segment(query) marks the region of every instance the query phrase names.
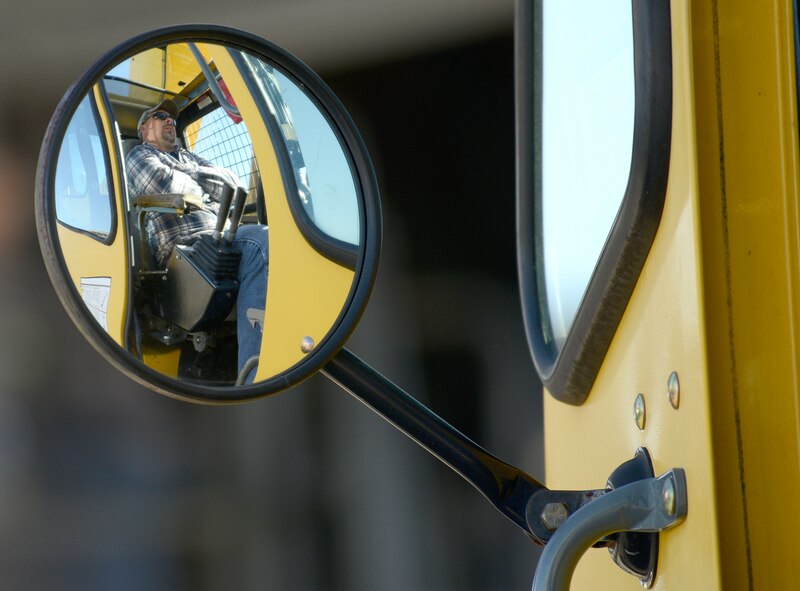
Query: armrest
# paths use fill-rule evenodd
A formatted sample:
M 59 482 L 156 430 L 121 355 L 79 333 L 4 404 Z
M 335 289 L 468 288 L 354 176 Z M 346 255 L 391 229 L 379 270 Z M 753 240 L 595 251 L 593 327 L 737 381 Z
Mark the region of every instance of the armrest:
M 164 193 L 166 194 L 159 194 L 141 195 L 133 198 L 132 205 L 136 208 L 144 209 L 157 208 L 160 210 L 173 210 L 176 212 L 187 212 L 190 210 L 203 210 L 203 196 L 192 194 Z

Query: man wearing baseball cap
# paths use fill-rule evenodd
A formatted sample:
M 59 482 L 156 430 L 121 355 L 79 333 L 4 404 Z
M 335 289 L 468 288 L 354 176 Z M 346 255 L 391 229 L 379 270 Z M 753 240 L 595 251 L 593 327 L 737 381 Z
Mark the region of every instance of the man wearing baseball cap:
M 179 114 L 175 101 L 166 99 L 142 113 L 138 121 L 137 131 L 142 144 L 132 149 L 126 159 L 129 197 L 169 193 L 183 193 L 203 196 L 204 208 L 185 214 L 149 212 L 145 215 L 145 228 L 151 248 L 159 265 L 165 268 L 175 244 L 189 244 L 200 234 L 213 232 L 216 223 L 223 184 L 240 186 L 239 178 L 233 171 L 220 167 L 180 146 L 177 139 L 176 120 Z M 248 359 L 259 354 L 263 327 L 258 323 L 250 322 L 247 317 L 247 309 L 264 310 L 265 306 L 268 266 L 268 231 L 265 225 L 247 224 L 240 227 L 236 233 L 232 248 L 241 253 L 238 275 L 237 317 L 238 365 L 239 372 Z M 247 380 L 252 381 L 254 371 Z

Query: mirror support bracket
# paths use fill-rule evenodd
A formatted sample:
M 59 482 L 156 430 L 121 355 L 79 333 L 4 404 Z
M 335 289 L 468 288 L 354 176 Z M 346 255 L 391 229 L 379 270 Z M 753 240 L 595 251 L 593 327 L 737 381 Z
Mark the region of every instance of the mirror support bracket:
M 615 561 L 625 570 L 645 581 L 654 576 L 657 553 L 657 536 L 642 539 L 642 534 L 617 532 L 657 532 L 681 522 L 686 514 L 686 485 L 683 470 L 677 467 L 657 479 L 653 477 L 652 464 L 646 450 L 639 449 L 634 458 L 623 463 L 610 475 L 606 489 L 578 491 L 550 490 L 523 471 L 500 460 L 475 443 L 348 350 L 342 349 L 321 369 L 322 373 L 450 467 L 476 488 L 500 511 L 526 532 L 537 544 L 557 547 L 547 554 L 553 562 L 546 570 L 546 586 L 534 589 L 566 589 L 577 561 L 589 545 L 609 547 Z M 632 552 L 646 557 L 644 567 L 623 557 Z M 551 587 L 551 580 L 566 582 L 566 587 Z M 598 509 L 585 512 L 596 504 Z M 568 533 L 560 533 L 566 527 Z
M 580 558 L 589 547 L 606 537 L 618 532 L 659 532 L 673 527 L 683 521 L 687 513 L 687 488 L 684 470 L 674 468 L 657 478 L 649 478 L 630 483 L 610 491 L 595 501 L 586 505 L 563 522 L 546 546 L 540 558 L 533 582 L 533 591 L 568 591 L 574 570 Z M 645 578 L 640 579 L 643 586 L 649 588 L 655 580 L 654 570 Z

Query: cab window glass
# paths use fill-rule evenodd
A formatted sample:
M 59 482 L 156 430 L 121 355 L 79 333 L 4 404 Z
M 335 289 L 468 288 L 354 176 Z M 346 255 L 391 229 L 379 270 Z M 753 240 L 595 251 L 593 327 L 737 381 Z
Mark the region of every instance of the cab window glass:
M 544 333 L 551 346 L 560 352 L 625 195 L 631 163 L 635 106 L 632 10 L 630 0 L 616 0 L 600 3 L 587 0 L 566 3 L 555 0 L 542 0 L 541 108 L 537 151 L 541 178 L 537 182 L 537 197 L 541 213 L 542 245 L 537 255 L 540 277 L 540 300 L 547 303 L 543 308 Z
M 319 109 L 300 88 L 279 72 L 257 58 L 243 54 L 262 87 L 268 106 L 278 123 L 289 152 L 300 202 L 312 223 L 327 236 L 351 245 L 359 244 L 358 202 L 352 172 L 341 145 L 332 128 Z
M 109 191 L 109 177 L 108 154 L 98 121 L 89 94 L 80 104 L 68 126 L 59 155 L 56 171 L 55 192 L 55 200 L 57 219 L 63 224 L 80 231 L 85 232 L 102 241 L 109 239 L 112 228 L 112 209 Z
M 252 190 L 258 180 L 258 168 L 253 153 L 252 141 L 244 121 L 239 117 L 230 115 L 222 108 L 218 108 L 189 125 L 184 129 L 184 143 L 187 148 L 218 166 L 226 168 L 235 172 L 244 186 Z

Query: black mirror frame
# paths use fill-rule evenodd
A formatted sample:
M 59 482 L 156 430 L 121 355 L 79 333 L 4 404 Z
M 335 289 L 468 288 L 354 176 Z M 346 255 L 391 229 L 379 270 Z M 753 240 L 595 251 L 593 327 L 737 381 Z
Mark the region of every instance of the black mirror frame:
M 113 365 L 139 383 L 161 394 L 186 401 L 219 404 L 244 401 L 277 393 L 301 382 L 322 368 L 342 347 L 356 326 L 369 299 L 377 272 L 382 236 L 382 220 L 377 180 L 366 146 L 354 123 L 340 101 L 316 73 L 289 52 L 255 35 L 228 27 L 205 24 L 189 24 L 172 26 L 144 33 L 120 44 L 101 57 L 69 88 L 57 107 L 47 129 L 40 154 L 36 178 L 35 205 L 36 221 L 40 244 L 46 267 L 59 298 L 81 333 Z M 285 371 L 265 381 L 243 386 L 215 387 L 183 382 L 164 375 L 148 367 L 119 345 L 100 327 L 84 304 L 70 277 L 59 245 L 54 198 L 54 184 L 58 153 L 68 124 L 79 102 L 111 66 L 144 50 L 169 43 L 179 43 L 191 40 L 222 44 L 249 52 L 274 65 L 312 96 L 338 135 L 351 165 L 360 202 L 360 233 L 362 243 L 355 267 L 355 279 L 342 311 L 328 334 L 304 359 Z
M 555 351 L 543 332 L 543 320 L 547 318 L 546 302 L 541 301 L 542 270 L 537 253 L 541 253 L 541 214 L 537 191 L 541 181 L 537 135 L 541 127 L 540 65 L 541 61 L 541 0 L 519 0 L 517 6 L 515 41 L 516 67 L 517 167 L 517 223 L 518 267 L 525 329 L 535 365 L 543 384 L 556 399 L 572 405 L 581 405 L 589 394 L 633 291 L 658 229 L 664 204 L 670 160 L 672 116 L 672 62 L 670 8 L 669 0 L 632 0 L 634 48 L 635 108 L 632 158 L 628 184 L 614 224 L 597 263 L 561 352 Z

